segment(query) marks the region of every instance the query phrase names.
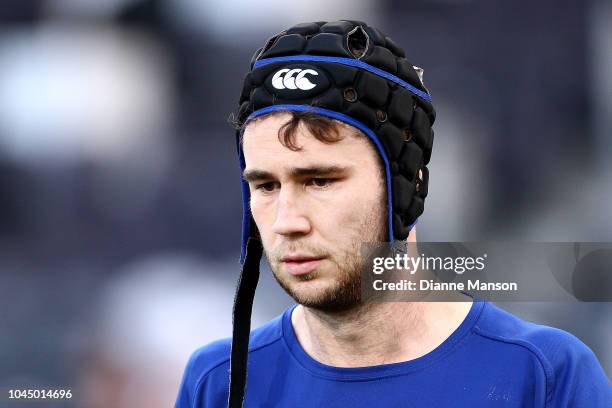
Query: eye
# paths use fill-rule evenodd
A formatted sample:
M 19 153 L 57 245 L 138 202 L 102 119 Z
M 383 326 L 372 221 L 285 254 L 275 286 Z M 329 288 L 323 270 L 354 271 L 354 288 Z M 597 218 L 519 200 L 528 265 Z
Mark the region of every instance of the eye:
M 332 184 L 334 180 L 330 178 L 311 178 L 307 184 L 312 185 L 316 187 L 323 188 L 328 187 Z
M 273 192 L 276 188 L 278 183 L 274 182 L 265 182 L 267 183 L 262 183 L 255 186 L 256 189 L 263 192 L 268 193 Z

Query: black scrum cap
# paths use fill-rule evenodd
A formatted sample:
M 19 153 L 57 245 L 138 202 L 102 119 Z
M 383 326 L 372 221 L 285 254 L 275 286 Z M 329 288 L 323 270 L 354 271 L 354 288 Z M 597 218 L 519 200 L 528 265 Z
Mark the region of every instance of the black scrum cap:
M 428 164 L 431 155 L 435 114 L 430 96 L 422 81 L 422 70 L 408 61 L 403 50 L 379 30 L 359 21 L 342 20 L 334 22 L 319 22 L 298 24 L 272 37 L 253 56 L 249 72 L 245 77 L 237 119 L 239 126 L 254 118 L 279 110 L 307 111 L 338 120 L 358 128 L 373 142 L 385 168 L 388 214 L 388 241 L 406 239 L 412 227 L 423 211 L 428 184 Z M 251 311 L 258 278 L 262 248 L 250 210 L 248 185 L 243 181 L 243 223 L 241 260 L 243 267 L 236 294 L 234 309 L 234 324 L 232 344 L 229 404 L 231 408 L 242 407 L 245 393 Z M 242 130 L 237 130 L 237 143 L 241 169 L 245 169 L 240 140 Z

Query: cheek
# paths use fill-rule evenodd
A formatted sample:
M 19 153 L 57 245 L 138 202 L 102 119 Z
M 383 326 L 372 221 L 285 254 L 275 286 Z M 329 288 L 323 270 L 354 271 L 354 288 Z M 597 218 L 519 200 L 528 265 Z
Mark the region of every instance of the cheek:
M 356 233 L 362 233 L 363 226 L 366 221 L 371 221 L 377 218 L 384 219 L 386 198 L 384 197 L 385 189 L 380 185 L 378 180 L 369 180 L 371 184 L 361 183 L 355 183 L 355 185 L 343 190 L 342 193 L 337 194 L 333 202 L 326 203 L 325 208 L 319 208 L 312 214 L 316 214 L 315 221 L 318 230 L 323 229 L 329 237 L 338 237 L 336 239 Z M 364 184 L 369 187 L 363 188 Z
M 262 234 L 268 229 L 267 227 L 270 221 L 271 207 L 270 200 L 262 199 L 261 197 L 253 196 L 253 193 L 251 191 L 251 199 L 249 204 L 253 218 L 258 226 L 259 229 Z

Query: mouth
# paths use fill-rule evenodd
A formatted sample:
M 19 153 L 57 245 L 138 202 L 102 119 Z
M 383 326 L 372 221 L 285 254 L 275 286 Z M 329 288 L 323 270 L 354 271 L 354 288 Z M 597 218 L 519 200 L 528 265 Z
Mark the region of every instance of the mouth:
M 306 274 L 310 273 L 315 270 L 324 259 L 324 257 L 305 256 L 299 255 L 294 255 L 290 256 L 282 257 L 281 262 L 287 272 L 293 276 L 297 276 Z

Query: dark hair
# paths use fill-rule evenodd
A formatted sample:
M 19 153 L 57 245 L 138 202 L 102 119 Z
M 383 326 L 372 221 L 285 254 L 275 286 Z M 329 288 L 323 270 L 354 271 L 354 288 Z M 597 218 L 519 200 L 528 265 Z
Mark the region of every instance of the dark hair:
M 303 111 L 279 110 L 258 117 L 248 122 L 241 124 L 236 124 L 230 116 L 230 121 L 237 129 L 242 130 L 250 123 L 263 119 L 272 115 L 284 113 L 290 115 L 289 120 L 280 127 L 278 133 L 278 139 L 282 145 L 294 151 L 298 151 L 302 148 L 296 144 L 296 134 L 301 123 L 318 141 L 329 144 L 337 142 L 342 139 L 339 129 L 342 126 L 347 126 L 342 123 L 313 112 Z M 355 134 L 360 134 L 363 132 L 348 126 Z

